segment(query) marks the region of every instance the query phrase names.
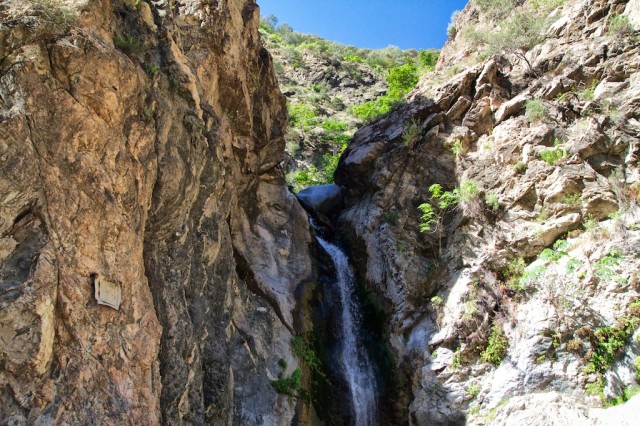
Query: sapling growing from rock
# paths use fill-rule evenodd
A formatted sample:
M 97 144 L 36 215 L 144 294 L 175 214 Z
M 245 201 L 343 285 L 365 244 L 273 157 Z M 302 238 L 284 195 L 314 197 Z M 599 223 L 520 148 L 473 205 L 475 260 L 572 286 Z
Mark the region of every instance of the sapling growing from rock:
M 491 330 L 486 348 L 481 354 L 481 359 L 485 362 L 490 363 L 495 365 L 499 365 L 507 354 L 508 341 L 501 326 L 497 324 L 494 324 Z

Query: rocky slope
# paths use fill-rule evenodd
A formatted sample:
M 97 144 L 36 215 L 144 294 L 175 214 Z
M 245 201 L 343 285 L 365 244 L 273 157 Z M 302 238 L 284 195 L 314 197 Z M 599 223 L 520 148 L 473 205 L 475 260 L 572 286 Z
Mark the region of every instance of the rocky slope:
M 394 46 L 381 49 L 363 49 L 332 42 L 313 35 L 296 32 L 287 24 L 278 25 L 276 17 L 261 18 L 260 32 L 264 45 L 274 57 L 274 66 L 281 89 L 287 99 L 290 118 L 289 127 L 286 136 L 286 157 L 284 167 L 289 185 L 296 192 L 308 186 L 333 182 L 333 175 L 340 155 L 353 134 L 367 119 L 361 110 L 388 95 L 389 87 L 386 76 L 395 68 L 411 64 L 416 75 L 414 86 L 419 72 L 427 72 L 433 68 L 438 54 L 436 50 L 402 50 Z
M 422 81 L 404 107 L 358 131 L 340 161 L 335 180 L 347 190 L 346 206 L 340 217 L 341 230 L 361 276 L 379 296 L 387 313 L 390 342 L 408 379 L 407 405 L 410 424 L 601 424 L 616 418 L 616 424 L 632 424 L 637 398 L 613 411 L 598 411 L 600 404 L 625 402 L 634 393 L 640 379 L 639 300 L 640 233 L 639 114 L 640 91 L 639 8 L 638 1 L 517 1 L 472 1 L 456 18 L 454 37 L 443 49 L 437 72 Z M 498 2 L 507 8 L 496 15 Z
M 261 47 L 258 32 L 259 11 L 253 0 L 208 1 L 60 0 L 9 0 L 0 5 L 0 235 L 0 415 L 3 424 L 289 424 L 294 416 L 294 400 L 278 394 L 270 382 L 291 375 L 297 365 L 290 348 L 294 287 L 310 274 L 308 218 L 286 186 L 277 165 L 283 160 L 286 111 L 268 53 Z

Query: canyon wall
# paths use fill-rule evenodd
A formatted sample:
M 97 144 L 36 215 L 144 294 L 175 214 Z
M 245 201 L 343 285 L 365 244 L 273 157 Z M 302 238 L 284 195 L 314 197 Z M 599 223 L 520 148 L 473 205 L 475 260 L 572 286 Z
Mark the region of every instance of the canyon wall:
M 0 418 L 9 423 L 134 424 L 290 424 L 294 415 L 294 400 L 277 394 L 270 381 L 289 375 L 297 365 L 289 347 L 292 330 L 293 289 L 312 270 L 307 248 L 310 238 L 306 214 L 287 190 L 278 165 L 283 160 L 286 108 L 275 79 L 269 54 L 261 47 L 258 32 L 259 9 L 253 0 L 187 0 L 178 2 L 121 0 L 9 1 L 0 6 L 0 157 L 0 278 Z
M 637 398 L 613 412 L 593 408 L 627 401 L 637 388 L 640 375 L 638 272 L 640 264 L 639 153 L 640 51 L 637 1 L 575 1 L 508 2 L 472 1 L 456 17 L 436 71 L 424 77 L 402 108 L 359 130 L 341 158 L 335 181 L 348 191 L 339 224 L 360 274 L 377 293 L 387 313 L 390 342 L 407 379 L 408 416 L 410 424 L 595 424 L 615 418 L 616 424 L 632 424 Z

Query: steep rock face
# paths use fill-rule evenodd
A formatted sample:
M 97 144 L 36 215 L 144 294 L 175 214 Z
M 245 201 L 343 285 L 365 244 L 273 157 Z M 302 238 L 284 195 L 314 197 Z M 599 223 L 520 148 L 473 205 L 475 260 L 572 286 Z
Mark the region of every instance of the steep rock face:
M 278 396 L 270 382 L 280 374 L 279 358 L 288 360 L 288 375 L 297 366 L 289 347 L 294 286 L 310 273 L 308 222 L 303 210 L 284 186 L 284 180 L 276 166 L 283 158 L 286 113 L 267 52 L 259 46 L 257 8 L 253 1 L 184 1 L 170 9 L 166 2 L 69 1 L 7 1 L 1 6 L 0 165 L 1 290 L 0 297 L 0 417 L 10 422 L 149 424 L 214 423 L 288 424 L 294 415 L 291 399 Z M 118 310 L 97 303 L 93 291 L 98 282 L 109 282 L 122 293 Z
M 340 161 L 335 181 L 346 188 L 345 209 L 341 215 L 342 228 L 359 262 L 360 271 L 381 298 L 389 317 L 390 341 L 410 378 L 412 398 L 407 414 L 412 424 L 505 423 L 512 418 L 543 418 L 541 410 L 550 410 L 544 418 L 581 419 L 582 424 L 598 424 L 602 416 L 589 408 L 600 404 L 585 388 L 611 399 L 622 396 L 628 386 L 637 385 L 633 365 L 638 353 L 638 276 L 640 235 L 638 231 L 638 131 L 639 73 L 638 26 L 612 27 L 619 16 L 633 16 L 632 2 L 567 1 L 555 11 L 545 39 L 525 54 L 529 64 L 512 54 L 501 54 L 468 66 L 447 80 L 453 63 L 462 63 L 460 51 L 445 47 L 438 72 L 422 81 L 405 107 L 358 131 Z M 426 223 L 418 207 L 427 202 L 436 214 L 435 222 L 419 232 L 421 222 Z M 472 1 L 461 15 L 462 25 L 472 25 L 480 12 Z M 440 184 L 456 201 L 440 207 L 433 184 Z M 616 346 L 606 363 L 600 359 L 609 343 Z M 624 329 L 615 342 L 604 334 Z

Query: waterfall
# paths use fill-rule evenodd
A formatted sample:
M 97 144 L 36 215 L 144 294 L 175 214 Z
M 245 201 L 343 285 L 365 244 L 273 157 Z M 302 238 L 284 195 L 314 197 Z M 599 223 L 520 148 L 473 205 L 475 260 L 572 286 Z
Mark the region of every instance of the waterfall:
M 345 378 L 348 382 L 351 399 L 352 414 L 355 420 L 354 424 L 358 426 L 368 426 L 377 424 L 376 395 L 376 388 L 375 377 L 371 362 L 358 334 L 361 324 L 361 312 L 354 295 L 354 275 L 349 265 L 347 256 L 336 246 L 317 236 L 319 243 L 332 259 L 336 269 L 336 283 L 339 288 L 341 315 L 341 331 L 340 358 Z

